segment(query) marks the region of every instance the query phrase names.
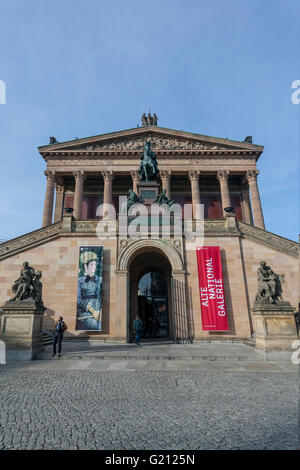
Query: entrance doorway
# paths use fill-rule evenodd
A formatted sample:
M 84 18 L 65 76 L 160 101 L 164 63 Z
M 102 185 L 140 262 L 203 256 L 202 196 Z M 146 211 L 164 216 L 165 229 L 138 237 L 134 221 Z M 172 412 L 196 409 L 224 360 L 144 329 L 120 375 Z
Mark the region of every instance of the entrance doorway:
M 145 249 L 143 252 L 136 255 L 130 265 L 129 274 L 129 295 L 128 334 L 129 340 L 133 338 L 133 322 L 137 314 L 141 317 L 143 324 L 143 329 L 141 337 L 145 340 L 160 339 L 166 339 L 172 337 L 173 331 L 172 319 L 171 284 L 171 267 L 167 258 L 159 252 Z
M 169 337 L 169 323 L 168 300 L 168 293 L 167 278 L 162 272 L 156 271 L 149 271 L 141 276 L 138 285 L 138 310 L 144 326 L 142 337 L 147 338 L 165 338 Z

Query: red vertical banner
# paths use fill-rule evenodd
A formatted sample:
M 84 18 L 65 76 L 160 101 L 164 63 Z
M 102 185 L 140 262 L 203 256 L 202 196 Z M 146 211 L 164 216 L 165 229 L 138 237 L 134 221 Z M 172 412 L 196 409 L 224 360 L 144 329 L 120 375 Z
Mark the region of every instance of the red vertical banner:
M 196 248 L 197 256 L 198 272 L 201 308 L 202 320 L 202 329 L 207 330 L 228 331 L 228 322 L 225 299 L 220 251 L 220 247 L 211 246 L 207 247 Z

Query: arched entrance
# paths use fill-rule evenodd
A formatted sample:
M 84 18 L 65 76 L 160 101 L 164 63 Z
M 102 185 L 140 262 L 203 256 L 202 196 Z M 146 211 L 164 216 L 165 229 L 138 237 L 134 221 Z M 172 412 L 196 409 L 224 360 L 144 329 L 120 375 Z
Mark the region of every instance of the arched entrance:
M 136 255 L 130 264 L 129 273 L 130 292 L 129 299 L 130 306 L 129 311 L 129 320 L 128 324 L 129 330 L 129 338 L 132 338 L 132 328 L 133 322 L 137 314 L 141 317 L 144 327 L 142 334 L 142 338 L 153 339 L 155 338 L 160 339 L 171 337 L 173 332 L 172 325 L 171 279 L 171 274 L 172 270 L 168 259 L 163 255 L 157 252 L 147 251 Z
M 186 300 L 186 274 L 182 254 L 180 253 L 182 246 L 182 240 L 143 239 L 133 240 L 126 238 L 118 238 L 118 253 L 115 273 L 116 277 L 116 301 L 115 316 L 112 329 L 116 338 L 130 340 L 133 320 L 138 312 L 138 285 L 143 275 L 152 272 L 158 272 L 165 276 L 167 282 L 168 322 L 168 336 L 176 341 L 185 341 L 192 337 L 191 330 L 191 312 Z

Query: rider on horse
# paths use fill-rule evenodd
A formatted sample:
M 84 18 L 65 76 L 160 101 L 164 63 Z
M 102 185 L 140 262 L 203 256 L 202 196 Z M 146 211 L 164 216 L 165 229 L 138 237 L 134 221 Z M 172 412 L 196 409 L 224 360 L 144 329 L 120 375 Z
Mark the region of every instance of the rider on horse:
M 144 144 L 144 150 L 142 154 L 141 155 L 141 161 L 139 171 L 140 176 L 140 180 L 146 180 L 146 183 L 147 181 L 155 179 L 158 173 L 158 167 L 155 153 L 151 150 L 150 145 L 151 145 L 149 141 Z

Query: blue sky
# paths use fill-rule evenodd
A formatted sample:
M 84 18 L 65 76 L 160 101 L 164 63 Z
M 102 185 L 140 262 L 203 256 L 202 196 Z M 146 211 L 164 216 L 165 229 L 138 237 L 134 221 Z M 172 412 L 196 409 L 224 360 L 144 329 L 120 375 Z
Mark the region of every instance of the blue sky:
M 298 0 L 138 0 L 59 0 L 1 0 L 0 33 L 0 79 L 6 82 L 6 105 L 0 105 L 0 238 L 10 238 L 40 228 L 46 181 L 44 175 L 45 163 L 37 151 L 37 146 L 47 144 L 51 135 L 61 141 L 136 127 L 142 114 L 150 109 L 158 115 L 160 126 L 238 140 L 252 134 L 254 143 L 265 145 L 265 150 L 258 164 L 260 172 L 259 185 L 267 229 L 280 235 L 296 240 L 299 229 L 299 106 L 291 103 L 291 82 L 300 78 L 299 61 L 299 4 Z

